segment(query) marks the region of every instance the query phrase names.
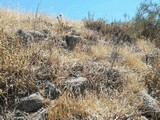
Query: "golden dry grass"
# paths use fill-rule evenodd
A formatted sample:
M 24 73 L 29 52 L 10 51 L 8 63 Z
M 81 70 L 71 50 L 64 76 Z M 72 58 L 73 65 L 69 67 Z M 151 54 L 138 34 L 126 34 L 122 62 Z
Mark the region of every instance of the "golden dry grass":
M 77 119 L 91 119 L 95 118 L 100 120 L 107 119 L 123 119 L 127 118 L 127 114 L 133 119 L 138 119 L 138 108 L 141 104 L 141 101 L 139 97 L 138 98 L 138 93 L 135 94 L 130 88 L 130 93 L 128 94 L 129 91 L 125 91 L 120 94 L 118 92 L 110 98 L 104 94 L 100 94 L 99 97 L 95 97 L 97 96 L 93 94 L 87 94 L 85 98 L 81 98 L 81 97 L 76 98 L 68 97 L 67 94 L 63 94 L 52 106 L 49 111 L 49 120 L 54 120 L 59 119 L 63 120 L 68 119 L 72 119 L 77 117 Z M 127 89 L 129 87 L 128 85 Z
M 151 69 L 149 65 L 148 67 L 142 60 L 143 55 L 145 55 L 143 51 L 141 52 L 136 52 L 138 53 L 133 52 L 130 48 L 124 47 L 120 48 L 120 49 L 119 53 L 123 56 L 124 60 L 124 61 L 123 65 L 127 66 L 132 69 L 142 73 L 143 75 L 146 71 L 147 72 Z
M 35 19 L 36 21 L 36 30 L 41 30 L 46 29 L 50 31 L 53 35 L 57 35 L 61 36 L 69 34 L 58 22 L 56 18 L 50 17 L 44 14 L 39 14 L 37 19 L 34 18 L 34 14 L 30 13 L 17 12 L 13 10 L 0 8 L 0 13 L 0 64 L 0 86 L 10 79 L 12 79 L 13 84 L 19 88 L 24 89 L 29 89 L 26 87 L 35 87 L 33 80 L 34 75 L 31 70 L 31 65 L 34 64 L 35 66 L 49 64 L 51 68 L 47 74 L 52 78 L 64 77 L 68 75 L 68 71 L 62 69 L 63 64 L 70 62 L 70 63 L 77 62 L 81 63 L 86 62 L 95 61 L 104 65 L 111 66 L 111 62 L 109 62 L 108 58 L 114 50 L 114 46 L 110 45 L 105 45 L 99 42 L 93 45 L 88 46 L 88 51 L 85 53 L 83 47 L 79 46 L 75 47 L 74 51 L 68 52 L 61 48 L 53 47 L 51 42 L 46 42 L 32 43 L 31 47 L 27 47 L 20 44 L 19 39 L 15 35 L 16 29 L 30 30 L 34 29 Z M 89 93 L 84 97 L 80 97 L 76 98 L 68 96 L 67 93 L 63 93 L 55 102 L 55 103 L 50 106 L 50 102 L 49 98 L 44 101 L 47 107 L 49 105 L 49 120 L 54 120 L 58 119 L 63 120 L 68 120 L 74 117 L 93 119 L 95 116 L 98 120 L 109 119 L 127 119 L 127 115 L 132 119 L 140 119 L 140 115 L 138 109 L 142 102 L 139 97 L 139 92 L 148 89 L 145 85 L 145 80 L 146 74 L 154 72 L 152 66 L 147 65 L 140 59 L 145 55 L 152 52 L 156 48 L 151 42 L 142 40 L 137 40 L 137 46 L 143 50 L 136 53 L 132 51 L 130 47 L 125 46 L 121 46 L 118 52 L 123 59 L 122 61 L 116 61 L 113 68 L 116 68 L 120 71 L 126 70 L 122 77 L 124 78 L 126 83 L 121 92 L 115 91 L 113 92 L 112 96 L 100 93 L 98 97 L 93 93 Z M 64 20 L 64 26 L 69 26 L 81 30 L 82 36 L 82 45 L 85 40 L 89 40 L 90 37 L 94 32 L 85 28 L 83 22 L 78 21 L 74 21 Z M 16 48 L 11 48 L 8 44 L 7 37 L 12 37 Z M 3 94 L 3 90 L 4 89 L 0 88 L 0 95 Z M 160 66 L 160 60 L 156 64 L 156 66 Z
M 98 59 L 107 59 L 105 58 L 111 54 L 113 50 L 111 46 L 107 45 L 102 45 L 104 44 L 100 43 L 96 45 L 91 47 L 91 52 L 92 56 Z

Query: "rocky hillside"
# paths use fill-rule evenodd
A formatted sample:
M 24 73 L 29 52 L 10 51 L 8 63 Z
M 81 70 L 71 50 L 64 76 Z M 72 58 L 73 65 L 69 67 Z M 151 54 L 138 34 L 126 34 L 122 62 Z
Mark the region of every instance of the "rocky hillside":
M 6 9 L 0 9 L 0 119 L 3 120 L 85 120 L 83 119 L 92 120 L 156 120 L 160 119 L 160 52 L 158 44 L 145 39 L 145 37 L 133 31 L 133 22 L 119 23 L 113 22 L 115 23 L 110 24 L 101 19 L 96 21 L 91 20 L 77 21 L 71 21 L 64 18 L 61 15 L 56 18 L 50 17 L 44 14 L 39 14 L 36 16 L 31 13 L 22 13 L 17 11 Z

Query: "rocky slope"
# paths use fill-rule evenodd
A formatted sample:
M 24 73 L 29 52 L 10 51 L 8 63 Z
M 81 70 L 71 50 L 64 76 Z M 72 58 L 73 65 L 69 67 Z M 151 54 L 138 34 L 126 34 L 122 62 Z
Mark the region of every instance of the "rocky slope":
M 129 26 L 130 23 L 123 24 L 119 23 L 107 24 L 102 21 L 98 22 L 88 21 L 81 22 L 77 21 L 71 21 L 61 18 L 54 18 L 41 14 L 36 19 L 32 13 L 20 13 L 16 11 L 4 9 L 0 9 L 0 60 L 0 119 L 9 120 L 52 120 L 91 119 L 104 120 L 108 119 L 115 120 L 115 119 L 124 120 L 136 119 L 141 120 L 156 120 L 160 119 L 160 63 L 160 50 L 152 43 L 136 36 L 128 31 Z

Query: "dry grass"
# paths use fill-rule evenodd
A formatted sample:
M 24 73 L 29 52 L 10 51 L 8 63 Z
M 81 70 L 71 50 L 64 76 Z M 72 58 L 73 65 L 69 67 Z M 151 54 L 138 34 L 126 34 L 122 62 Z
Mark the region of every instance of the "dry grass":
M 120 52 L 120 53 L 123 57 L 124 58 L 124 62 L 123 65 L 125 65 L 131 68 L 132 69 L 142 73 L 143 74 L 151 69 L 150 68 L 150 67 L 145 64 L 141 59 L 142 58 L 144 54 L 143 52 L 139 52 L 137 53 L 133 52 L 130 48 L 124 47 L 122 47 L 119 52 Z
M 60 119 L 62 120 L 69 119 L 69 120 L 74 118 L 79 119 L 91 119 L 95 118 L 100 120 L 107 119 L 125 119 L 128 117 L 132 118 L 133 119 L 138 119 L 139 117 L 138 108 L 141 103 L 141 101 L 138 96 L 138 93 L 134 94 L 132 90 L 131 92 L 131 88 L 128 86 L 130 89 L 130 91 L 126 91 L 120 94 L 118 92 L 110 98 L 104 94 L 100 94 L 98 98 L 93 94 L 87 94 L 85 98 L 73 98 L 69 97 L 65 94 L 64 94 L 60 97 L 59 98 L 50 109 L 49 112 L 49 120 L 53 120 Z M 128 93 L 128 92 L 130 92 L 129 96 Z
M 141 39 L 140 38 L 137 42 L 137 46 L 142 49 L 142 52 L 143 54 L 150 53 L 157 47 L 149 41 L 145 41 Z
M 93 58 L 100 59 L 107 59 L 105 58 L 111 54 L 113 50 L 111 46 L 107 45 L 102 45 L 104 44 L 100 43 L 96 45 L 91 47 L 91 53 L 93 57 Z
M 0 13 L 0 80 L 0 96 L 7 92 L 7 85 L 13 86 L 24 91 L 27 89 L 39 89 L 34 82 L 35 77 L 38 76 L 42 77 L 47 76 L 53 81 L 61 77 L 69 77 L 68 69 L 64 69 L 64 64 L 77 62 L 78 63 L 85 63 L 93 61 L 99 63 L 103 66 L 111 66 L 112 61 L 109 61 L 108 59 L 114 51 L 115 46 L 111 45 L 107 45 L 100 43 L 98 38 L 94 41 L 93 37 L 96 31 L 92 31 L 85 28 L 83 23 L 79 21 L 71 21 L 64 19 L 63 26 L 58 23 L 57 18 L 53 18 L 48 16 L 44 14 L 38 14 L 36 30 L 41 30 L 46 29 L 50 31 L 52 35 L 64 36 L 71 33 L 65 27 L 70 27 L 81 31 L 82 43 L 78 46 L 76 46 L 74 50 L 69 52 L 63 48 L 55 46 L 53 41 L 44 41 L 36 43 L 31 43 L 30 47 L 22 45 L 19 38 L 15 34 L 17 29 L 29 30 L 33 30 L 34 18 L 34 14 L 28 13 L 18 12 L 13 10 L 0 8 Z M 76 98 L 70 96 L 69 97 L 67 93 L 63 93 L 58 99 L 56 99 L 54 104 L 51 107 L 50 104 L 51 100 L 47 99 L 44 101 L 46 105 L 50 107 L 49 110 L 49 120 L 54 120 L 58 119 L 63 120 L 74 118 L 79 119 L 90 119 L 97 118 L 98 120 L 109 119 L 140 119 L 140 114 L 138 109 L 142 102 L 139 97 L 139 91 L 151 89 L 150 91 L 155 91 L 159 89 L 158 74 L 159 74 L 157 66 L 155 73 L 153 66 L 148 65 L 142 61 L 142 57 L 147 54 L 151 53 L 154 49 L 158 49 L 151 42 L 138 39 L 136 45 L 143 50 L 139 52 L 133 52 L 131 47 L 125 46 L 120 46 L 118 53 L 123 60 L 116 61 L 113 66 L 120 72 L 122 72 L 121 78 L 124 79 L 124 85 L 121 91 L 116 90 L 110 95 L 104 94 L 103 92 L 98 95 L 92 91 L 92 93 L 88 92 L 84 98 L 79 96 Z M 96 78 L 101 78 L 103 71 L 95 74 L 93 70 L 91 73 L 84 73 L 85 77 L 89 77 L 86 75 L 92 75 L 93 74 L 99 76 Z M 160 60 L 155 65 L 160 67 Z M 155 87 L 157 89 L 152 90 L 151 87 Z M 8 41 L 11 37 L 12 42 Z M 158 83 L 158 85 L 154 85 L 154 83 Z

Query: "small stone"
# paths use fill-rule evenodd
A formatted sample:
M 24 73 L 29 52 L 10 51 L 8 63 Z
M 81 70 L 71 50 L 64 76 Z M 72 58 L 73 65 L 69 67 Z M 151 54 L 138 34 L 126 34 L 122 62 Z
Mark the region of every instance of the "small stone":
M 71 84 L 80 85 L 87 81 L 87 78 L 81 77 L 76 78 L 70 79 L 65 81 L 66 84 Z
M 49 98 L 53 100 L 55 99 L 60 95 L 61 91 L 57 88 L 56 87 L 55 85 L 50 82 L 47 82 L 45 86 L 45 94 L 46 92 L 47 96 L 51 97 Z
M 77 77 L 79 78 L 74 78 L 66 80 L 64 84 L 65 88 L 65 90 L 66 90 L 75 96 L 82 95 L 84 94 L 86 89 L 87 89 L 88 85 L 87 82 L 87 78 L 81 77 Z

